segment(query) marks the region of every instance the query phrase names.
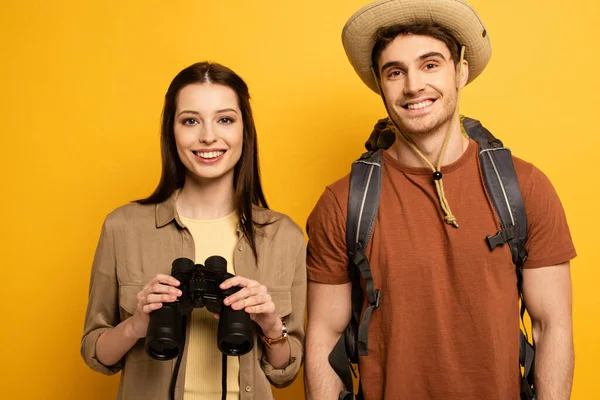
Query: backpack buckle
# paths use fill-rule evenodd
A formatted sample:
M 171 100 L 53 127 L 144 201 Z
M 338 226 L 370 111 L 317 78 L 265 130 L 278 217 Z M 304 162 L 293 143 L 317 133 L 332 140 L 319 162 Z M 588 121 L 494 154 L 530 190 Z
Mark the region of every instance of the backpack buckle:
M 374 303 L 369 304 L 371 305 L 375 308 L 378 308 L 380 305 L 380 289 L 376 289 L 375 291 L 374 289 Z
M 515 226 L 511 226 L 511 227 L 503 229 L 497 232 L 497 234 L 493 236 L 487 235 L 486 239 L 491 250 L 494 250 L 497 246 L 502 245 L 508 242 L 512 239 L 516 239 L 516 230 Z

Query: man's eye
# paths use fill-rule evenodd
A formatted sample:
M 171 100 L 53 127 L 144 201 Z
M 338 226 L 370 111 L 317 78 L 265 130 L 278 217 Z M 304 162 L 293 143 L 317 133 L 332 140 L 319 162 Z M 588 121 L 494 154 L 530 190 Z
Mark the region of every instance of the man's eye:
M 426 65 L 427 70 L 428 69 L 432 69 L 436 67 L 437 67 L 437 65 L 433 63 L 430 63 Z
M 396 77 L 401 75 L 401 71 L 397 70 L 393 70 L 395 71 L 391 71 L 389 74 L 390 77 Z

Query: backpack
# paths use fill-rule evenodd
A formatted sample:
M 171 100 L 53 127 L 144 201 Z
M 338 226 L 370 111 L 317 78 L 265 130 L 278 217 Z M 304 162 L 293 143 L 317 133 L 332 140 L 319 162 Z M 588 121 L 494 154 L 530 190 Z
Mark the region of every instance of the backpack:
M 329 363 L 340 378 L 346 389 L 339 394 L 339 400 L 363 400 L 362 389 L 360 382 L 358 392 L 354 393 L 352 375 L 356 376 L 354 364 L 358 369 L 358 356 L 368 356 L 368 325 L 373 311 L 378 308 L 381 294 L 380 290 L 375 288 L 369 262 L 365 254 L 365 250 L 372 234 L 378 210 L 382 179 L 381 164 L 383 149 L 367 151 L 352 164 L 348 202 L 346 238 L 348 259 L 348 273 L 352 283 L 351 306 L 351 321 L 328 357 Z M 491 251 L 500 245 L 508 244 L 516 268 L 518 295 L 521 303 L 520 316 L 522 321 L 526 310 L 522 292 L 522 269 L 527 257 L 525 246 L 527 238 L 527 220 L 524 205 L 510 151 L 475 119 L 463 118 L 463 126 L 468 136 L 479 145 L 479 160 L 486 189 L 501 223 L 501 230 L 492 236 L 488 235 L 486 239 Z M 521 377 L 521 400 L 535 400 L 534 377 L 534 347 L 529 341 L 528 334 L 521 329 L 519 362 L 522 368 Z M 365 283 L 365 289 L 368 305 L 361 320 L 363 301 L 363 294 L 361 286 L 361 276 Z

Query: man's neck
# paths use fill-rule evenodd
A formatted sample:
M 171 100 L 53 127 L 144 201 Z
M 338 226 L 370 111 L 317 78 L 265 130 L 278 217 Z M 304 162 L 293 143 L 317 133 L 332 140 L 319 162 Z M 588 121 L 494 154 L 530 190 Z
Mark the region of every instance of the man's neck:
M 412 140 L 419 150 L 429 161 L 433 165 L 437 167 L 441 151 L 448 132 L 446 126 L 438 131 L 425 134 L 411 135 L 406 135 Z M 452 163 L 459 159 L 466 150 L 468 146 L 468 139 L 462 134 L 460 122 L 458 120 L 454 123 L 447 147 L 444 153 L 441 165 L 444 166 Z M 396 139 L 393 145 L 388 151 L 391 156 L 406 165 L 413 167 L 427 167 L 425 161 L 412 149 L 407 144 L 398 132 Z

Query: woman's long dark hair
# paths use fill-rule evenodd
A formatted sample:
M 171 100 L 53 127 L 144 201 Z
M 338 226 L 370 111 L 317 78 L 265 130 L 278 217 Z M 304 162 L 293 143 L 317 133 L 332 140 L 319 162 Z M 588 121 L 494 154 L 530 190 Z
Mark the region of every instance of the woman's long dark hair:
M 177 152 L 174 134 L 174 125 L 178 94 L 182 88 L 190 84 L 210 83 L 223 85 L 230 88 L 236 93 L 243 120 L 243 141 L 241 157 L 235 166 L 233 182 L 235 193 L 234 203 L 238 212 L 240 227 L 250 244 L 256 260 L 257 254 L 255 236 L 255 228 L 266 224 L 253 221 L 252 206 L 256 205 L 265 208 L 269 208 L 262 189 L 259 170 L 257 136 L 255 125 L 250 104 L 250 97 L 247 85 L 236 73 L 224 66 L 216 63 L 201 62 L 192 65 L 181 71 L 172 81 L 165 96 L 165 101 L 162 115 L 161 136 L 162 171 L 160 181 L 154 192 L 147 198 L 136 201 L 141 204 L 156 204 L 166 200 L 178 189 L 183 188 L 186 172 L 186 168 L 181 161 Z

